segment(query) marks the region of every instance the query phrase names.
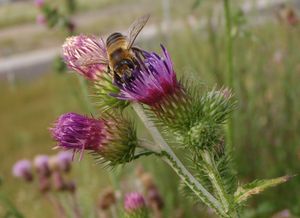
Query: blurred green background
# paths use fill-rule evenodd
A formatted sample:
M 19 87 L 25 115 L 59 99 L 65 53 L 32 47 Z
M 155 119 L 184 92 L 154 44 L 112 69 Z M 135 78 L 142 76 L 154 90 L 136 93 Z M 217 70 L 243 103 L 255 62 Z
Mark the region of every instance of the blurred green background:
M 236 168 L 241 182 L 247 182 L 257 179 L 278 177 L 286 174 L 295 175 L 299 173 L 300 165 L 300 88 L 299 84 L 300 78 L 300 25 L 292 25 L 285 19 L 282 5 L 273 2 L 248 0 L 250 1 L 231 1 L 234 29 L 234 94 L 238 101 L 238 109 L 234 113 L 234 143 Z M 165 1 L 107 0 L 78 0 L 78 12 L 73 16 L 77 24 L 77 33 L 107 34 L 115 30 L 125 30 L 135 18 L 146 13 L 151 13 L 151 19 L 137 44 L 149 50 L 159 51 L 161 42 L 168 48 L 175 65 L 176 72 L 209 87 L 217 86 L 222 87 L 225 82 L 225 35 L 221 0 L 186 1 L 174 0 Z M 24 184 L 11 176 L 11 168 L 14 162 L 23 158 L 32 158 L 39 153 L 56 154 L 52 149 L 54 144 L 48 131 L 49 125 L 61 114 L 69 111 L 90 114 L 85 97 L 81 90 L 79 80 L 74 73 L 56 73 L 53 68 L 46 67 L 39 74 L 29 75 L 25 78 L 16 74 L 12 77 L 5 73 L 0 74 L 0 197 L 0 217 L 7 211 L 7 201 L 2 201 L 3 197 L 7 198 L 27 217 L 55 217 L 50 206 L 38 193 L 34 185 Z M 64 31 L 57 29 L 48 30 L 34 23 L 38 11 L 30 0 L 0 5 L 0 63 L 14 57 L 19 54 L 26 55 L 36 50 L 45 50 L 61 46 L 66 36 Z M 300 178 L 297 176 L 289 182 L 266 192 L 250 201 L 243 217 L 270 217 L 279 212 L 287 209 L 296 217 L 300 217 Z M 154 175 L 165 202 L 165 217 L 176 217 L 180 210 L 184 217 L 204 217 L 204 208 L 191 212 L 192 202 L 187 202 L 177 189 L 178 182 L 175 175 L 156 158 L 147 158 L 139 162 Z M 87 217 L 93 217 L 94 210 L 100 191 L 111 182 L 106 172 L 86 154 L 81 162 L 74 161 L 74 169 L 70 177 L 75 178 L 78 188 L 81 207 Z M 134 167 L 137 162 L 118 170 L 117 181 L 134 175 Z M 297 1 L 281 1 L 290 9 L 298 13 Z M 61 1 L 50 1 L 59 7 Z M 139 131 L 143 134 L 143 127 L 138 125 Z

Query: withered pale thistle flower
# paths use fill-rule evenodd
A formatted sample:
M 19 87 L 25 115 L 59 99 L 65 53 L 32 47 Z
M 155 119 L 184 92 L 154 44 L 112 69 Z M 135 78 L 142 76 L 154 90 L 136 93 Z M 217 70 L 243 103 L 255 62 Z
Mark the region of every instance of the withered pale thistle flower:
M 28 160 L 21 160 L 17 162 L 16 162 L 14 166 L 13 167 L 12 172 L 14 176 L 22 179 L 28 182 L 31 182 L 33 179 L 32 165 L 30 161 Z
M 79 35 L 79 36 L 68 37 L 63 45 L 63 56 L 64 60 L 68 67 L 74 70 L 88 79 L 93 80 L 97 79 L 97 75 L 101 74 L 107 67 L 106 65 L 99 62 L 101 59 L 101 54 L 106 53 L 105 45 L 103 40 L 94 36 Z
M 135 148 L 137 144 L 136 132 L 131 122 L 130 122 L 122 117 L 116 117 L 113 115 L 109 115 L 105 118 L 100 119 L 96 119 L 74 113 L 68 113 L 60 116 L 51 129 L 53 138 L 57 141 L 57 146 L 66 149 L 74 150 L 73 152 L 81 151 L 81 158 L 84 150 L 90 150 L 100 162 L 105 162 L 110 165 L 114 165 L 130 161 L 134 153 Z
M 140 193 L 137 192 L 127 193 L 124 199 L 124 206 L 127 217 L 147 217 L 147 211 L 146 204 L 144 198 Z

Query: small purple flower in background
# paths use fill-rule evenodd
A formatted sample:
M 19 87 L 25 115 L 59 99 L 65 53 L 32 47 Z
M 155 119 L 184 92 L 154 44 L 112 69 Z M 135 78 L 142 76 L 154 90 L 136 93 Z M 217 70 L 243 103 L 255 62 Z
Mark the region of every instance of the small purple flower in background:
M 140 193 L 137 192 L 127 193 L 124 199 L 124 207 L 126 212 L 130 213 L 134 213 L 138 211 L 146 208 L 146 206 L 144 198 Z
M 63 54 L 64 60 L 68 67 L 76 71 L 90 80 L 94 80 L 97 79 L 98 75 L 102 73 L 108 66 L 102 63 L 101 63 L 103 58 L 103 54 L 106 54 L 106 50 L 104 41 L 100 38 L 92 36 L 79 35 L 81 36 L 75 36 L 67 38 L 63 46 Z
M 45 3 L 44 0 L 35 0 L 35 3 L 36 7 L 40 7 L 39 8 L 43 7 Z
M 45 177 L 43 176 L 47 177 L 50 176 L 51 172 L 49 168 L 49 157 L 46 155 L 37 155 L 34 159 L 33 164 L 37 171 L 40 176 Z
M 45 16 L 41 14 L 40 14 L 38 15 L 37 15 L 36 19 L 36 23 L 40 25 L 45 25 L 47 21 Z
M 68 151 L 62 151 L 60 152 L 56 155 L 56 158 L 60 169 L 61 170 L 64 172 L 69 172 L 71 168 L 72 157 L 73 157 L 72 153 Z
M 145 58 L 144 60 L 139 60 L 139 64 L 141 67 L 137 68 L 133 73 L 133 80 L 122 83 L 116 85 L 120 88 L 120 92 L 117 96 L 118 99 L 133 101 L 143 103 L 152 106 L 159 104 L 163 100 L 181 90 L 181 86 L 176 77 L 173 67 L 171 59 L 166 49 L 162 46 L 163 53 L 162 57 L 154 53 L 150 53 L 144 52 Z
M 29 182 L 33 180 L 32 166 L 30 161 L 28 160 L 21 160 L 17 162 L 16 162 L 14 166 L 13 167 L 12 172 L 14 176 L 25 180 L 25 181 Z
M 71 149 L 75 152 L 79 150 L 83 151 L 86 150 L 92 150 L 96 151 L 100 149 L 103 145 L 103 144 L 106 139 L 105 125 L 104 121 L 87 117 L 85 116 L 74 113 L 68 113 L 60 116 L 56 122 L 51 130 L 53 138 L 57 141 L 57 146 L 67 149 Z

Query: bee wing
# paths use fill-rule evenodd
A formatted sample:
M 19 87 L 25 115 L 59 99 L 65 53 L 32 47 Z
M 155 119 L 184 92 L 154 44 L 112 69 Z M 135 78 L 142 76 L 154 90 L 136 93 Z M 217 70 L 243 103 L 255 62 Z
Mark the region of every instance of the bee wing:
M 77 61 L 78 64 L 82 66 L 86 66 L 95 64 L 99 64 L 108 65 L 109 63 L 107 55 L 107 52 L 104 41 L 101 37 L 99 43 L 95 44 L 91 44 L 91 49 L 95 52 L 87 52 L 84 54 L 80 55 L 80 56 Z
M 150 17 L 150 15 L 148 14 L 137 19 L 130 27 L 128 33 L 129 41 L 128 48 L 131 48 L 135 40 L 140 32 L 143 28 L 149 19 Z
M 87 66 L 91 65 L 98 64 L 108 65 L 108 61 L 106 61 L 106 60 L 95 57 L 81 57 L 78 61 L 77 59 L 77 64 L 81 66 Z

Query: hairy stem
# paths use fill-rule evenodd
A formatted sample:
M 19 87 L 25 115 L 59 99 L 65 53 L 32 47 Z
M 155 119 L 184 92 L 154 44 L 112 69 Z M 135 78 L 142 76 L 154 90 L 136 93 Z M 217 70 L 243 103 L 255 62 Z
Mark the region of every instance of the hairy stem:
M 197 196 L 207 205 L 213 209 L 216 213 L 222 217 L 228 217 L 224 211 L 222 206 L 218 200 L 214 196 L 208 192 L 202 184 L 191 174 L 177 157 L 173 151 L 165 141 L 160 133 L 151 120 L 149 120 L 142 107 L 142 106 L 137 103 L 132 104 L 133 108 L 148 130 L 152 136 L 154 141 L 161 147 L 163 160 L 167 162 L 174 170 L 178 175 L 186 184 L 190 189 L 194 191 Z
M 233 48 L 232 27 L 232 23 L 230 5 L 230 0 L 223 0 L 224 5 L 224 9 L 226 24 L 226 75 L 226 85 L 234 91 L 234 73 L 233 54 Z M 233 142 L 234 138 L 233 122 L 233 118 L 234 117 L 230 116 L 228 121 L 227 130 L 227 142 L 229 149 L 229 151 L 232 151 Z

